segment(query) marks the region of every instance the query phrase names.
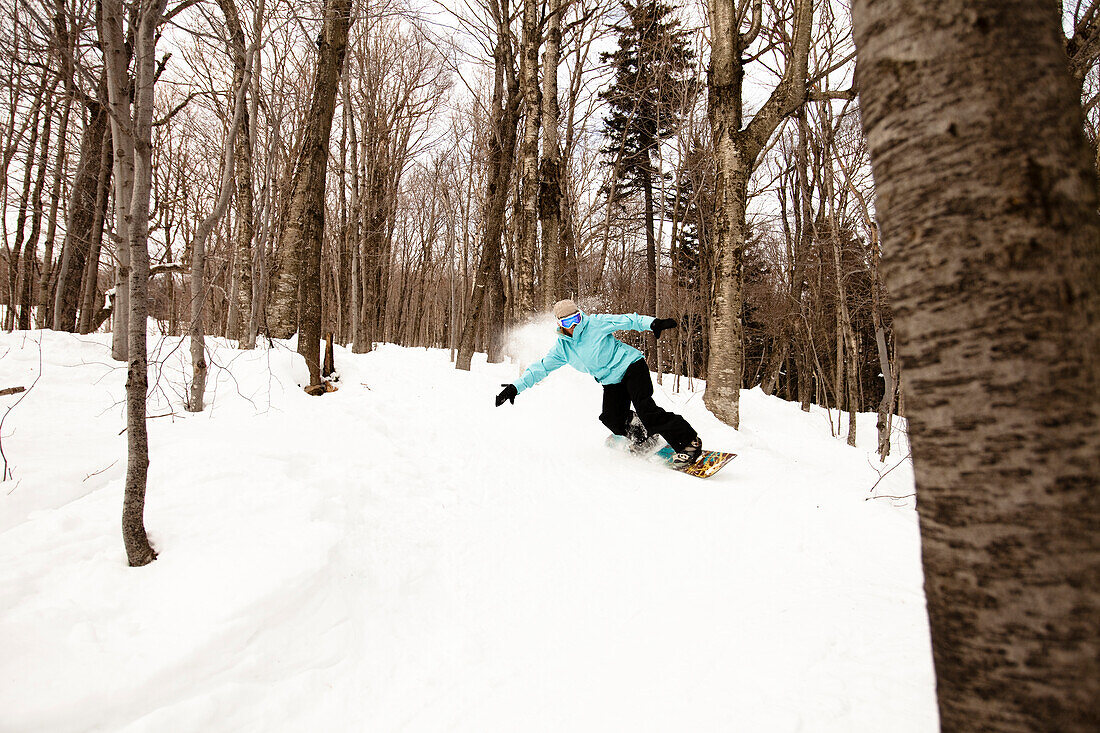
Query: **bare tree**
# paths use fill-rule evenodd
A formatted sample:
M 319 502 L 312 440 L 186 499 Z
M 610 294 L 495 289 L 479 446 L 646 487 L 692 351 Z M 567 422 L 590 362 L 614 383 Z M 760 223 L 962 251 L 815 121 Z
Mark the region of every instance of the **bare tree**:
M 254 194 L 253 190 L 251 116 L 246 105 L 242 110 L 239 133 L 235 135 L 234 172 L 236 187 L 234 194 L 237 224 L 234 263 L 236 297 L 229 325 L 229 336 L 237 338 L 241 349 L 254 348 L 256 335 L 251 327 L 253 254 L 252 245 L 255 234 Z M 233 80 L 235 88 L 248 90 L 244 80 L 251 77 L 244 33 L 235 0 L 218 0 L 226 25 L 229 47 L 233 62 Z M 260 1 L 257 12 L 255 34 L 259 35 L 264 3 Z
M 200 413 L 204 408 L 206 377 L 204 304 L 207 292 L 205 247 L 207 239 L 227 210 L 235 182 L 239 191 L 240 179 L 235 176 L 235 163 L 240 154 L 239 136 L 247 135 L 245 128 L 247 91 L 251 83 L 254 48 L 247 51 L 245 65 L 239 80 L 235 72 L 234 79 L 236 86 L 232 118 L 224 144 L 222 176 L 215 205 L 210 214 L 200 222 L 192 243 L 190 351 L 192 360 L 193 375 L 187 410 Z M 239 253 L 241 246 L 247 248 L 246 265 L 251 269 L 251 242 L 243 245 L 238 240 L 234 261 L 240 266 L 241 260 Z M 245 226 L 251 238 L 251 223 Z M 245 153 L 245 161 L 249 161 L 251 156 Z M 249 190 L 251 185 L 249 175 L 248 180 Z M 247 286 L 251 289 L 251 278 Z
M 926 584 L 943 730 L 1094 731 L 1100 726 L 1100 461 L 1100 221 L 1091 152 L 1083 136 L 1079 91 L 1066 66 L 1057 4 L 1030 0 L 857 0 L 853 5 L 858 85 L 877 189 L 887 277 L 895 302 L 898 344 L 909 387 L 907 398 L 919 504 Z
M 320 276 L 325 214 L 325 190 L 330 137 L 337 93 L 346 53 L 351 16 L 351 0 L 326 0 L 323 12 L 323 27 L 318 39 L 319 55 L 314 78 L 312 101 L 294 173 L 292 191 L 287 210 L 287 219 L 279 247 L 280 258 L 276 294 L 271 302 L 268 325 L 272 336 L 287 338 L 298 330 L 298 351 L 304 358 L 309 369 L 311 387 L 320 385 L 321 289 Z
M 740 29 L 748 14 L 749 0 L 734 2 L 708 1 L 712 46 L 708 83 L 710 116 L 717 160 L 715 279 L 709 337 L 710 347 L 705 404 L 720 419 L 736 428 L 739 423 L 739 396 L 744 370 L 741 313 L 743 303 L 742 260 L 746 240 L 746 212 L 749 178 L 761 152 L 782 120 L 805 101 L 807 62 L 811 34 L 812 0 L 793 0 L 783 76 L 764 105 L 746 125 L 743 118 L 744 53 L 759 35 L 762 23 L 762 0 L 752 0 L 751 24 L 744 34 Z
M 539 171 L 539 217 L 541 222 L 543 255 L 541 307 L 547 310 L 559 299 L 571 294 L 563 292 L 562 283 L 563 250 L 561 232 L 563 171 L 562 155 L 559 132 L 558 70 L 561 62 L 563 0 L 550 0 L 548 7 L 546 42 L 542 61 L 543 77 L 542 104 L 542 153 Z
M 121 249 L 127 250 L 129 270 L 123 283 L 129 290 L 128 329 L 127 423 L 128 457 L 122 527 L 129 565 L 140 566 L 152 562 L 157 556 L 148 540 L 144 524 L 144 510 L 149 458 L 146 418 L 146 397 L 148 385 L 146 335 L 148 276 L 149 269 L 148 232 L 151 187 L 152 127 L 158 30 L 164 19 L 166 0 L 158 0 L 127 6 L 120 0 L 103 0 L 100 21 L 100 37 L 104 54 L 112 136 L 115 153 L 116 206 Z M 132 93 L 129 72 L 130 55 L 123 22 L 128 16 L 134 67 Z
M 48 167 L 54 110 L 54 95 L 51 88 L 42 101 L 44 106 L 39 155 L 33 188 L 29 198 L 30 208 L 31 226 L 23 245 L 23 269 L 18 290 L 20 307 L 18 327 L 23 330 L 30 329 L 33 321 L 32 310 L 37 300 L 35 291 L 38 242 L 41 230 L 42 214 L 42 197 Z M 28 166 L 32 163 L 28 156 Z M 17 245 L 20 240 L 17 234 Z
M 535 264 L 538 236 L 539 158 L 539 134 L 541 123 L 541 93 L 538 81 L 539 59 L 538 53 L 542 37 L 539 10 L 542 4 L 536 0 L 523 0 L 522 35 L 520 45 L 520 89 L 522 97 L 523 132 L 519 153 L 521 207 L 517 207 L 517 244 L 515 256 L 516 284 L 516 299 L 513 305 L 516 316 L 522 318 L 534 311 L 536 302 L 535 293 Z
M 500 280 L 501 251 L 505 211 L 509 195 L 516 141 L 521 93 L 515 70 L 515 58 L 509 26 L 510 18 L 508 0 L 493 0 L 490 4 L 496 27 L 496 40 L 493 53 L 495 64 L 488 136 L 488 171 L 485 201 L 485 218 L 478 266 L 456 358 L 456 369 L 469 371 L 487 292 Z M 497 310 L 502 310 L 503 293 L 499 287 L 495 291 Z M 499 330 L 502 326 L 503 312 L 490 327 Z
M 61 120 L 58 131 L 50 190 L 50 204 L 47 217 L 47 226 L 44 245 L 43 266 L 38 285 L 42 306 L 37 315 L 38 325 L 52 324 L 53 299 L 52 294 L 55 272 L 53 265 L 53 255 L 62 190 L 62 182 L 68 150 L 69 125 L 74 98 L 73 89 L 74 85 L 72 36 L 63 0 L 57 0 L 55 14 L 53 18 L 55 43 L 61 78 L 65 91 L 62 107 Z
M 96 98 L 85 98 L 84 102 L 88 112 L 88 122 L 82 131 L 78 166 L 71 190 L 65 234 L 57 277 L 53 310 L 53 330 L 75 331 L 79 297 L 94 228 L 102 215 L 97 206 L 101 178 L 109 181 L 113 171 L 101 168 L 105 158 L 104 147 L 111 148 L 106 99 L 106 70 L 104 69 Z

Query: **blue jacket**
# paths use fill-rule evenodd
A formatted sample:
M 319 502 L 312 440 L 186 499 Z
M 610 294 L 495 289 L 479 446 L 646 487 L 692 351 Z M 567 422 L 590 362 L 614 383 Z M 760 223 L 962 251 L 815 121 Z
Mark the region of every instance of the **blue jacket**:
M 522 377 L 513 383 L 519 393 L 533 386 L 559 367 L 568 364 L 578 370 L 590 374 L 602 385 L 620 383 L 629 365 L 643 358 L 642 352 L 617 340 L 613 334 L 619 330 L 630 330 L 639 331 L 650 330 L 654 317 L 635 314 L 623 315 L 598 314 L 594 315 L 585 314 L 571 336 L 560 330 L 557 341 L 545 357 L 529 366 Z

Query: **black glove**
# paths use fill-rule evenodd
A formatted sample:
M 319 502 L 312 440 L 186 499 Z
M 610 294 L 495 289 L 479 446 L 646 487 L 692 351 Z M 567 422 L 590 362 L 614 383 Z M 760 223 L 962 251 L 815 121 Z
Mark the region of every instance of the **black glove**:
M 503 390 L 495 397 L 495 406 L 499 407 L 507 401 L 513 404 L 518 392 L 517 388 L 512 384 L 505 384 Z
M 662 331 L 669 329 L 676 328 L 678 324 L 676 320 L 672 319 L 654 319 L 650 328 L 658 339 Z

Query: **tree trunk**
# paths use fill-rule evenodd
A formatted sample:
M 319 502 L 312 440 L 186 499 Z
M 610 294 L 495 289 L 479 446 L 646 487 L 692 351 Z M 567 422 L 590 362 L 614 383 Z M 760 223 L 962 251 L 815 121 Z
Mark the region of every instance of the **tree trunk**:
M 871 155 L 900 355 L 905 375 L 941 720 L 944 731 L 1096 731 L 1100 726 L 1100 441 L 1100 233 L 1095 178 L 1075 86 L 1065 65 L 1058 3 L 1029 0 L 857 0 L 853 5 L 863 123 Z
M 877 226 L 872 226 L 872 283 L 872 314 L 879 364 L 884 382 L 884 392 L 878 408 L 877 426 L 878 432 L 878 452 L 881 461 L 885 461 L 890 452 L 892 425 L 892 412 L 896 383 L 894 376 L 895 367 L 889 355 L 886 330 L 882 314 L 882 306 L 880 266 L 880 251 Z
M 115 175 L 122 247 L 129 250 L 128 288 L 129 292 L 127 408 L 128 458 L 122 523 L 124 542 L 130 566 L 140 566 L 152 562 L 157 557 L 148 540 L 143 519 L 149 459 L 146 419 L 146 398 L 148 387 L 146 336 L 148 304 L 148 229 L 152 180 L 152 122 L 156 65 L 155 44 L 166 0 L 155 0 L 134 9 L 129 15 L 137 25 L 132 34 L 135 65 L 132 103 L 128 73 L 128 51 L 123 30 L 124 9 L 121 0 L 103 0 L 100 33 L 106 65 L 108 94 L 111 108 L 112 141 L 116 151 L 115 159 L 131 166 L 133 176 Z
M 320 385 L 321 294 L 320 273 L 325 215 L 325 190 L 329 142 L 337 92 L 346 52 L 351 15 L 351 0 L 326 0 L 323 27 L 319 40 L 319 57 L 314 79 L 312 101 L 295 171 L 293 193 L 287 209 L 287 221 L 280 238 L 280 278 L 276 291 L 279 298 L 271 303 L 275 316 L 268 319 L 274 337 L 287 338 L 294 333 L 295 291 L 301 295 L 297 302 L 299 335 L 297 351 L 304 357 L 309 370 L 311 387 Z M 298 272 L 297 284 L 288 277 L 295 268 Z
M 488 278 L 489 286 L 488 297 L 489 301 L 488 336 L 486 345 L 487 363 L 502 363 L 504 359 L 503 347 L 504 343 L 504 330 L 502 326 L 506 320 L 506 300 L 503 280 L 499 267 L 490 269 Z
M 353 353 L 367 353 L 372 346 L 365 305 L 366 295 L 366 244 L 362 226 L 361 177 L 356 120 L 352 118 L 349 125 L 350 133 L 349 141 L 351 158 L 350 165 L 352 171 L 349 232 L 349 244 L 352 254 L 352 315 L 351 324 Z M 346 90 L 345 103 L 350 107 L 350 91 Z
M 496 66 L 491 111 L 485 222 L 480 258 L 470 302 L 465 317 L 456 358 L 456 369 L 470 371 L 481 313 L 493 273 L 499 276 L 505 210 L 509 194 L 516 141 L 520 99 L 520 91 L 514 68 L 514 60 L 508 27 L 508 9 L 506 0 L 496 9 L 497 39 L 494 55 Z M 499 322 L 490 324 L 491 328 L 499 330 L 504 325 Z
M 252 176 L 252 149 L 250 116 L 247 105 L 244 110 L 235 142 L 234 165 L 236 188 L 234 197 L 237 225 L 234 252 L 234 275 L 236 295 L 236 315 L 228 325 L 229 338 L 236 338 L 240 349 L 251 349 L 255 347 L 255 336 L 250 327 L 252 304 L 253 279 L 252 270 L 253 265 L 252 242 L 255 232 L 254 198 Z M 234 68 L 234 88 L 241 90 L 249 63 L 246 50 L 244 34 L 235 0 L 218 0 L 226 22 Z
M 83 334 L 91 333 L 96 329 L 96 321 L 102 322 L 97 316 L 98 279 L 104 229 L 113 170 L 111 134 L 109 127 L 106 133 L 107 140 L 102 149 L 103 158 L 99 167 L 100 177 L 96 191 L 96 199 L 90 245 L 86 260 L 81 291 L 79 322 L 78 331 Z
M 844 394 L 843 407 L 849 411 L 849 427 L 846 444 L 855 447 L 857 439 L 856 430 L 859 409 L 857 360 L 858 350 L 848 307 L 848 294 L 844 282 L 839 237 L 834 226 L 833 235 L 834 262 L 837 281 L 838 310 L 837 308 L 838 342 L 843 348 L 838 348 L 837 382 L 838 388 L 838 410 L 842 409 L 840 395 Z
M 644 308 L 647 314 L 657 316 L 657 264 L 656 237 L 654 224 L 655 210 L 651 172 L 647 169 L 642 172 L 642 186 L 643 190 L 646 245 L 645 299 Z M 655 367 L 660 375 L 660 366 L 657 360 L 656 339 L 651 332 L 642 334 L 647 362 Z
M 540 181 L 539 210 L 542 232 L 543 263 L 541 308 L 549 310 L 556 301 L 565 297 L 562 286 L 562 271 L 564 262 L 561 227 L 563 170 L 559 137 L 558 72 L 561 54 L 561 0 L 549 0 L 547 21 L 548 25 L 543 64 L 542 126 L 543 133 L 542 152 L 539 177 Z
M 32 312 L 38 300 L 35 290 L 38 240 L 41 231 L 42 211 L 42 197 L 49 160 L 49 147 L 51 136 L 54 97 L 51 89 L 46 98 L 44 112 L 45 118 L 41 135 L 41 147 L 37 172 L 31 199 L 31 228 L 24 245 L 23 261 L 24 265 L 22 281 L 20 287 L 20 310 L 18 327 L 22 330 L 29 330 L 33 324 Z
M 59 331 L 73 331 L 76 326 L 77 309 L 96 210 L 96 196 L 104 145 L 108 144 L 107 132 L 108 116 L 106 107 L 98 102 L 89 101 L 89 121 L 82 134 L 79 163 L 72 186 L 67 223 L 55 293 L 52 328 Z M 100 80 L 105 89 L 106 80 Z
M 203 411 L 207 368 L 205 357 L 205 330 L 204 307 L 207 299 L 206 264 L 205 250 L 207 238 L 227 211 L 235 180 L 239 181 L 235 174 L 235 163 L 239 149 L 238 138 L 245 132 L 243 128 L 247 113 L 246 101 L 248 88 L 251 82 L 252 59 L 248 58 L 237 85 L 230 127 L 223 145 L 222 177 L 215 206 L 210 215 L 201 221 L 192 242 L 191 289 L 190 352 L 193 370 L 192 381 L 187 407 L 188 411 L 199 412 Z M 251 256 L 247 265 L 251 268 Z
M 523 319 L 535 310 L 535 263 L 538 237 L 539 191 L 539 130 L 541 122 L 540 91 L 538 81 L 538 52 L 541 40 L 538 0 L 523 0 L 521 55 L 520 73 L 523 102 L 524 132 L 520 149 L 521 187 L 521 201 L 516 258 L 516 296 L 514 308 L 517 319 Z
M 881 374 L 884 381 L 884 391 L 877 410 L 878 452 L 881 461 L 885 461 L 890 451 L 893 401 L 896 390 L 896 381 L 893 377 L 894 369 L 887 343 L 887 334 L 883 314 L 883 289 L 880 270 L 881 251 L 879 229 L 871 214 L 869 204 L 854 183 L 848 170 L 844 164 L 842 156 L 836 156 L 847 187 L 857 201 L 870 240 L 871 258 L 871 312 L 875 335 L 876 346 Z
M 39 103 L 35 104 L 30 126 L 31 131 L 24 168 L 24 177 L 17 221 L 14 246 L 4 245 L 8 255 L 7 267 L 8 273 L 8 296 L 6 300 L 9 306 L 6 310 L 4 321 L 4 329 L 11 332 L 16 326 L 16 306 L 21 300 L 20 279 L 21 246 L 30 206 L 31 189 L 34 178 L 36 151 L 39 134 L 39 121 L 42 109 L 40 102 L 46 92 L 47 76 L 43 71 L 42 81 L 38 90 Z
M 759 155 L 782 120 L 798 108 L 805 98 L 807 61 L 812 17 L 812 0 L 795 0 L 792 44 L 783 77 L 769 98 L 746 127 L 742 129 L 742 91 L 744 80 L 743 54 L 759 32 L 761 19 L 760 2 L 754 1 L 752 26 L 747 34 L 739 33 L 738 22 L 742 16 L 733 2 L 707 1 L 712 39 L 711 62 L 708 74 L 708 108 L 716 156 L 714 247 L 714 287 L 711 306 L 707 384 L 703 402 L 719 419 L 736 428 L 739 424 L 739 396 L 744 368 L 741 314 L 743 304 L 742 263 L 746 239 L 746 215 L 748 182 Z
M 72 39 L 67 26 L 64 0 L 56 0 L 54 20 L 57 46 L 61 53 L 61 78 L 64 83 L 66 92 L 63 102 L 63 108 L 56 146 L 47 228 L 44 246 L 43 268 L 39 279 L 39 290 L 42 301 L 37 320 L 40 327 L 46 327 L 53 324 L 55 270 L 53 264 L 53 257 L 57 226 L 57 216 L 60 205 L 61 183 L 68 151 L 69 124 L 73 102 L 73 86 Z
M 775 393 L 778 383 L 789 349 L 789 333 L 784 322 L 780 327 L 780 332 L 775 339 L 769 354 L 767 363 L 763 370 L 763 376 L 760 383 L 761 390 L 766 394 L 771 395 Z

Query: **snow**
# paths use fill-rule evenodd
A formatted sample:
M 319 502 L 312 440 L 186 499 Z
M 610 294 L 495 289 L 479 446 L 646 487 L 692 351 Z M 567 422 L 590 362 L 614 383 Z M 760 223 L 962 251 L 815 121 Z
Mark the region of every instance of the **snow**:
M 364 356 L 336 348 L 340 390 L 317 399 L 299 389 L 307 373 L 291 342 L 241 353 L 225 340 L 212 339 L 208 408 L 197 415 L 181 409 L 189 376 L 187 340 L 155 336 L 149 425 L 151 460 L 145 521 L 160 559 L 145 568 L 127 568 L 119 527 L 125 470 L 124 365 L 110 360 L 109 338 L 36 331 L 0 335 L 0 387 L 35 385 L 25 393 L 0 397 L 2 449 L 11 474 L 0 493 L 0 731 L 574 731 L 935 731 L 937 718 L 915 508 L 913 495 L 913 475 L 902 435 L 885 467 L 876 461 L 874 415 L 860 415 L 858 449 L 831 435 L 828 416 L 751 390 L 742 394 L 742 430 L 724 426 L 702 406 L 702 382 L 657 385 L 657 401 L 687 416 L 708 446 L 740 454 L 722 473 L 702 481 L 604 448 L 598 384 L 565 368 L 509 405 L 494 409 L 492 397 L 551 342 L 553 326 L 540 320 L 512 333 L 510 363 L 489 365 L 480 354 L 471 372 L 455 371 L 446 351 L 383 346 Z

